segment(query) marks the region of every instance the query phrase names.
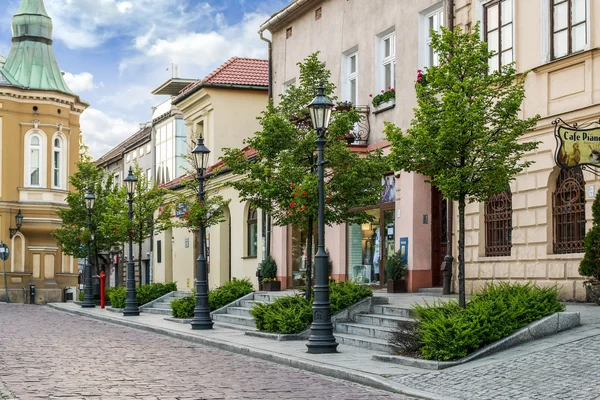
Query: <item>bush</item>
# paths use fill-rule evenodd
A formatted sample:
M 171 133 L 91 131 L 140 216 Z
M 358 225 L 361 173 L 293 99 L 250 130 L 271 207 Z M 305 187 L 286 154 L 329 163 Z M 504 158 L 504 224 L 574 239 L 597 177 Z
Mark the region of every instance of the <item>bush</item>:
M 261 268 L 261 274 L 262 278 L 271 279 L 271 280 L 275 278 L 276 278 L 277 272 L 277 265 L 275 261 L 271 256 L 267 256 L 260 264 Z
M 535 321 L 559 311 L 564 311 L 565 307 L 559 300 L 559 292 L 556 287 L 542 288 L 529 284 L 514 284 L 502 283 L 490 285 L 479 294 L 473 296 L 464 309 L 455 301 L 413 306 L 418 321 L 417 332 L 412 334 L 413 340 L 415 336 L 419 342 L 421 355 L 426 359 L 444 361 L 462 358 L 482 347 L 511 334 L 517 330 Z M 391 343 L 399 349 L 412 347 L 401 344 L 412 335 L 399 331 Z
M 84 290 L 80 290 L 78 299 L 79 299 L 80 302 L 82 302 L 84 298 L 85 291 Z
M 217 310 L 238 299 L 254 291 L 253 285 L 248 278 L 240 280 L 234 279 L 215 289 L 209 291 L 209 306 L 211 311 Z
M 258 330 L 271 333 L 288 334 L 298 333 L 308 328 L 312 322 L 312 302 L 308 302 L 304 296 L 298 295 L 293 296 L 285 296 L 277 298 L 274 302 L 263 304 L 257 303 L 250 312 L 254 319 Z M 360 286 L 350 282 L 339 282 L 341 283 L 330 282 L 330 291 L 331 313 L 334 314 L 346 308 L 367 297 L 372 296 L 372 291 L 369 287 Z
M 593 277 L 595 281 L 600 281 L 600 190 L 597 194 L 592 206 L 593 224 L 592 228 L 585 234 L 584 247 L 585 255 L 579 266 L 579 271 L 580 275 L 588 277 Z
M 402 280 L 408 273 L 408 269 L 403 257 L 399 250 L 388 257 L 386 264 L 386 276 L 388 280 Z
M 167 283 L 155 283 L 136 287 L 136 298 L 138 305 L 142 305 L 157 299 L 173 291 L 177 291 L 176 283 L 172 282 Z M 111 288 L 108 295 L 112 308 L 125 308 L 126 296 L 126 288 L 122 286 L 115 288 Z
M 113 308 L 117 308 L 121 309 L 125 308 L 126 296 L 126 288 L 121 286 L 111 290 L 109 298 L 110 298 L 111 305 Z
M 171 302 L 172 316 L 176 318 L 190 318 L 193 316 L 193 312 L 195 307 L 196 300 L 195 299 L 195 292 L 185 297 L 176 299 Z

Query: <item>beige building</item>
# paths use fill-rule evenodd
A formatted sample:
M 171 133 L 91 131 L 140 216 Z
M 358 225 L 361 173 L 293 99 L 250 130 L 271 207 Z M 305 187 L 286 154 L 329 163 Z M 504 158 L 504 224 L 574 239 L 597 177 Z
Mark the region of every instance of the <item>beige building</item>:
M 29 302 L 30 284 L 35 286 L 35 303 L 63 300 L 65 287 L 76 288 L 78 281 L 78 266 L 72 257 L 64 255 L 50 233 L 62 224 L 56 213 L 57 208 L 66 206 L 65 200 L 70 188 L 68 178 L 75 170 L 79 155 L 80 115 L 89 106 L 69 89 L 63 79 L 52 49 L 52 22 L 46 11 L 42 0 L 23 0 L 12 22 L 13 38 L 12 48 L 7 58 L 0 57 L 0 239 L 9 246 L 11 254 L 6 263 L 10 301 Z M 15 216 L 20 212 L 23 217 L 22 226 L 17 230 Z M 4 297 L 4 279 L 0 279 L 0 300 Z
M 203 136 L 205 145 L 211 150 L 209 165 L 213 166 L 208 173 L 220 165 L 219 159 L 224 154 L 222 149 L 243 146 L 243 140 L 261 128 L 256 118 L 267 106 L 268 68 L 266 60 L 261 60 L 233 57 L 203 79 L 190 84 L 172 99 L 172 104 L 182 113 L 187 129 L 187 143 L 191 146 L 199 136 Z M 261 211 L 251 207 L 249 203 L 240 201 L 236 190 L 224 185 L 232 179 L 239 179 L 225 170 L 218 175 L 212 176 L 207 190 L 209 194 L 218 194 L 231 201 L 225 215 L 225 222 L 209 228 L 207 234 L 209 253 L 209 288 L 219 286 L 233 278 L 254 278 L 258 264 L 262 260 L 265 243 L 264 217 Z M 199 240 L 195 234 L 183 228 L 173 228 L 154 236 L 154 249 L 153 276 L 155 281 L 176 281 L 180 290 L 190 290 L 195 286 L 196 268 Z M 174 190 L 181 190 L 181 175 L 163 185 Z

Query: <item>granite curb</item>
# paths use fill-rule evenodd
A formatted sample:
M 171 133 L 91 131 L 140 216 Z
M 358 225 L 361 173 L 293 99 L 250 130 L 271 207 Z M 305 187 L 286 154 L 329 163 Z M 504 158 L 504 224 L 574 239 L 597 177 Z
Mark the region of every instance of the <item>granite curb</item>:
M 581 318 L 579 312 L 557 312 L 532 323 L 518 330 L 509 336 L 492 343 L 457 361 L 434 361 L 394 355 L 373 355 L 373 359 L 379 361 L 395 363 L 400 365 L 431 370 L 440 370 L 453 367 L 515 346 L 530 341 L 543 338 L 581 325 Z
M 178 339 L 192 342 L 214 348 L 263 360 L 307 371 L 334 378 L 352 382 L 378 389 L 426 400 L 459 400 L 450 397 L 422 391 L 405 386 L 383 377 L 358 371 L 348 368 L 342 368 L 331 366 L 308 360 L 265 351 L 220 340 L 174 331 L 164 328 L 99 315 L 79 309 L 72 309 L 61 307 L 60 303 L 49 303 L 48 307 L 61 311 L 97 320 L 164 335 Z

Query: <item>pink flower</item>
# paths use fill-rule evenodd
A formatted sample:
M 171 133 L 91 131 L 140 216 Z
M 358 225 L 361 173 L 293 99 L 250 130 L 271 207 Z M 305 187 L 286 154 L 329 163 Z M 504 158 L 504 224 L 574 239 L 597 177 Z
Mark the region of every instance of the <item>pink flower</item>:
M 370 94 L 369 97 L 373 97 L 373 94 Z
M 422 81 L 422 77 L 420 75 L 417 79 L 418 82 L 421 82 Z
M 385 90 L 381 90 L 381 93 L 385 93 Z
M 392 89 L 390 88 L 392 87 L 388 86 L 388 90 Z
M 395 91 L 395 89 L 393 88 L 389 89 L 392 91 Z

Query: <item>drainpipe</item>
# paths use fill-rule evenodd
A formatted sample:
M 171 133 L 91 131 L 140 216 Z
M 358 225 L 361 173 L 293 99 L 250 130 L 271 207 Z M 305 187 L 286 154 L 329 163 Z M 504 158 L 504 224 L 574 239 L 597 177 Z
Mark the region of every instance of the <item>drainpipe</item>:
M 272 48 L 272 41 L 268 39 L 263 36 L 265 30 L 261 29 L 259 32 L 260 36 L 260 39 L 268 43 L 268 97 L 269 101 L 273 101 L 273 87 Z M 266 234 L 266 255 L 267 257 L 271 255 L 271 216 L 267 214 L 266 223 L 267 221 Z
M 443 295 L 448 295 L 452 293 L 452 271 L 454 258 L 452 244 L 453 246 L 453 202 L 448 199 L 447 202 L 447 253 L 444 258 L 443 281 Z M 455 6 L 455 0 L 448 0 L 448 29 L 452 31 L 454 30 L 455 23 L 454 22 L 455 14 L 454 10 Z

